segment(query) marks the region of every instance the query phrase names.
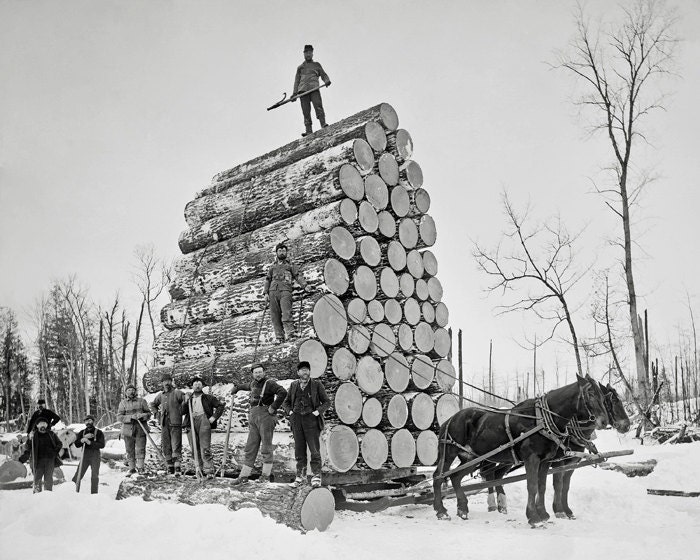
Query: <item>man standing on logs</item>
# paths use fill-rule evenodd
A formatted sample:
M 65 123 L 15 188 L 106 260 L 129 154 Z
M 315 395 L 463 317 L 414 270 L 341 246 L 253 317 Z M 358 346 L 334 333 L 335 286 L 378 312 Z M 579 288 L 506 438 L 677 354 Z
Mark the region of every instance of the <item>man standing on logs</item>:
M 37 402 L 38 408 L 32 415 L 29 421 L 27 429 L 27 434 L 31 434 L 38 420 L 42 418 L 47 421 L 49 429 L 53 428 L 60 420 L 60 417 L 53 411 L 46 407 L 46 401 L 41 397 Z
M 203 379 L 197 376 L 193 378 L 191 384 L 194 393 L 185 399 L 191 402 L 195 434 L 191 433 L 189 428 L 191 420 L 188 405 L 183 406 L 185 432 L 188 433 L 191 448 L 197 445 L 199 451 L 198 456 L 200 468 L 209 479 L 214 477 L 214 467 L 211 449 L 211 431 L 216 428 L 217 422 L 224 410 L 224 405 L 214 395 L 203 393 Z
M 103 432 L 95 427 L 94 422 L 94 417 L 88 414 L 84 420 L 86 427 L 78 433 L 75 443 L 75 447 L 83 447 L 83 457 L 80 462 L 80 473 L 77 469 L 72 481 L 78 486 L 79 482 L 84 476 L 88 468 L 91 467 L 91 494 L 97 494 L 99 482 L 99 471 L 101 459 L 100 449 L 104 448 L 105 444 L 105 440 Z
M 235 385 L 231 392 L 233 396 L 240 390 L 250 390 L 249 404 L 250 408 L 248 417 L 249 431 L 244 453 L 243 465 L 239 476 L 233 484 L 240 484 L 248 481 L 259 450 L 263 461 L 260 483 L 272 481 L 273 455 L 274 448 L 272 442 L 275 426 L 277 422 L 276 414 L 287 396 L 287 391 L 272 378 L 267 377 L 262 364 L 253 364 L 251 368 L 253 381 L 247 384 Z
M 298 95 L 310 90 L 315 90 L 308 94 L 300 96 L 300 100 L 305 126 L 305 131 L 301 136 L 306 136 L 312 133 L 311 104 L 313 104 L 317 119 L 318 119 L 322 128 L 327 127 L 321 94 L 319 88 L 319 78 L 322 79 L 327 87 L 331 85 L 331 81 L 323 69 L 320 63 L 313 60 L 313 56 L 314 50 L 312 45 L 305 45 L 303 53 L 305 61 L 297 68 L 293 90 L 293 96 Z
M 162 431 L 161 442 L 162 453 L 166 460 L 170 474 L 179 475 L 181 466 L 183 402 L 185 404 L 185 396 L 182 391 L 173 388 L 172 378 L 171 374 L 164 374 L 161 379 L 163 390 L 155 397 L 150 406 L 151 411 L 156 417 L 160 413 L 160 423 Z
M 323 427 L 323 414 L 329 408 L 331 404 L 321 381 L 310 378 L 310 363 L 302 360 L 297 366 L 298 380 L 293 381 L 283 405 L 283 409 L 288 412 L 295 444 L 295 454 L 297 475 L 294 484 L 299 485 L 306 481 L 307 446 L 311 457 L 310 463 L 312 474 L 311 486 L 317 487 L 321 485 L 321 471 L 320 434 Z
M 136 386 L 130 383 L 126 388 L 126 397 L 119 404 L 117 415 L 118 421 L 122 422 L 121 435 L 125 443 L 128 464 L 130 469 L 128 474 L 142 473 L 144 468 L 146 443 L 146 434 L 144 430 L 148 429 L 146 423 L 150 416 L 149 406 L 144 399 L 136 396 Z
M 269 305 L 271 318 L 277 342 L 281 343 L 294 337 L 296 333 L 292 316 L 292 301 L 293 283 L 295 279 L 300 286 L 308 292 L 312 290 L 300 273 L 298 266 L 287 261 L 287 245 L 282 241 L 275 247 L 277 260 L 268 270 L 264 288 L 266 301 Z

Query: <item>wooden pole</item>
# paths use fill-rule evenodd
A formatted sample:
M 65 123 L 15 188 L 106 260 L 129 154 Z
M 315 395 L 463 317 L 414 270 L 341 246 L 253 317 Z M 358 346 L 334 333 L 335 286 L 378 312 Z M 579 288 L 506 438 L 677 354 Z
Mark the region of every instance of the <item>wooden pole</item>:
M 535 337 L 533 349 L 533 397 L 537 397 L 536 371 L 536 365 L 537 361 L 536 357 L 537 349 L 537 345 L 536 334 Z
M 493 381 L 492 360 L 492 340 L 491 338 L 489 345 L 489 390 L 492 394 L 493 392 Z
M 459 380 L 458 378 L 459 385 L 458 389 L 459 399 L 459 405 L 460 411 L 463 407 L 463 358 L 462 335 L 462 329 L 459 329 L 458 334 L 458 359 L 459 363 L 458 374 Z

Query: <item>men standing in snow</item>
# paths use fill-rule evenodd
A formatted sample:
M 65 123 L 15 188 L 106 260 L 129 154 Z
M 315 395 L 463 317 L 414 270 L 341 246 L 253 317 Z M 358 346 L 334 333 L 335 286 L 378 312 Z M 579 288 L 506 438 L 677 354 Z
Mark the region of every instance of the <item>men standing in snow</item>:
M 91 469 L 91 494 L 98 494 L 99 474 L 101 455 L 100 449 L 104 448 L 105 444 L 105 440 L 103 432 L 94 426 L 94 417 L 88 413 L 84 420 L 86 427 L 78 433 L 74 446 L 83 448 L 83 456 L 80 462 L 80 471 L 77 470 L 72 480 L 78 486 L 89 466 Z
M 296 469 L 297 473 L 295 484 L 302 484 L 306 479 L 307 453 L 307 446 L 310 456 L 310 464 L 313 476 L 311 482 L 314 487 L 320 486 L 321 480 L 320 434 L 323 427 L 323 414 L 329 408 L 331 404 L 321 381 L 310 378 L 310 363 L 302 360 L 297 366 L 298 380 L 293 381 L 283 404 L 283 408 L 289 415 L 295 446 Z
M 235 385 L 232 391 L 233 396 L 240 390 L 250 390 L 250 406 L 248 418 L 249 426 L 249 431 L 244 453 L 243 467 L 239 476 L 233 483 L 238 484 L 248 481 L 259 450 L 260 451 L 263 463 L 261 476 L 259 482 L 272 481 L 273 453 L 274 448 L 272 444 L 274 429 L 277 422 L 276 414 L 285 399 L 287 392 L 275 379 L 266 376 L 263 366 L 259 364 L 253 364 L 251 369 L 253 381 L 245 384 Z
M 293 89 L 293 96 L 319 87 L 319 77 L 323 80 L 326 86 L 331 86 L 331 81 L 319 62 L 313 61 L 313 56 L 314 50 L 312 45 L 305 45 L 303 53 L 304 57 L 304 61 L 297 69 Z M 305 131 L 301 136 L 306 136 L 312 133 L 311 104 L 313 104 L 317 119 L 319 120 L 321 127 L 327 127 L 323 105 L 320 90 L 316 89 L 317 90 L 300 97 L 300 101 L 305 125 Z
M 121 435 L 125 442 L 128 463 L 130 468 L 129 475 L 143 472 L 144 467 L 146 443 L 146 431 L 148 427 L 146 423 L 150 416 L 150 410 L 145 400 L 136 396 L 136 386 L 130 383 L 126 388 L 126 398 L 121 401 L 118 408 L 117 417 L 122 424 Z
M 180 474 L 182 443 L 182 425 L 183 403 L 185 403 L 185 394 L 178 389 L 173 388 L 172 377 L 168 374 L 164 374 L 161 379 L 163 389 L 151 403 L 151 410 L 156 417 L 160 413 L 160 423 L 162 430 L 161 449 L 168 464 L 169 474 Z
M 37 402 L 37 410 L 32 415 L 28 423 L 27 434 L 31 434 L 39 418 L 43 418 L 47 421 L 49 429 L 53 428 L 60 420 L 60 417 L 53 411 L 46 407 L 46 401 L 41 397 Z
M 57 435 L 50 430 L 48 421 L 41 416 L 36 422 L 34 430 L 30 434 L 30 438 L 27 444 L 31 455 L 31 462 L 33 469 L 34 493 L 42 492 L 42 478 L 43 480 L 43 487 L 48 491 L 52 491 L 53 483 L 53 476 L 54 468 L 63 464 L 57 456 L 62 447 L 62 445 Z
M 191 383 L 193 394 L 185 399 L 191 403 L 193 421 L 190 417 L 190 405 L 183 406 L 185 432 L 188 433 L 191 449 L 196 444 L 198 448 L 199 467 L 208 478 L 213 478 L 214 468 L 211 450 L 211 431 L 216 428 L 217 421 L 224 411 L 224 405 L 214 395 L 203 393 L 203 378 L 196 376 Z M 190 423 L 194 424 L 195 435 L 190 432 Z
M 298 267 L 287 260 L 287 245 L 282 242 L 276 245 L 276 261 L 268 270 L 264 287 L 265 298 L 270 308 L 271 319 L 278 344 L 295 337 L 295 330 L 292 315 L 292 295 L 294 279 L 307 291 L 312 291 L 300 273 Z

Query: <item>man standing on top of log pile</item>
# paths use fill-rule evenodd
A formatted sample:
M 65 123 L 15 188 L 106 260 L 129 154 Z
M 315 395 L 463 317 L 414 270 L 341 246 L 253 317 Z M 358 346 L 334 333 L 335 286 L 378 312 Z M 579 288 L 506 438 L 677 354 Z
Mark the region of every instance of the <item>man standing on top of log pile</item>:
M 312 486 L 317 487 L 321 485 L 321 471 L 320 434 L 323 427 L 323 414 L 331 405 L 330 401 L 320 380 L 310 378 L 310 363 L 302 360 L 297 366 L 297 371 L 299 379 L 292 382 L 286 398 L 282 406 L 284 410 L 288 412 L 295 444 L 295 454 L 297 475 L 294 484 L 299 485 L 306 481 L 307 446 L 311 457 L 310 464 L 313 476 L 311 482 Z
M 27 429 L 27 434 L 31 434 L 38 420 L 42 418 L 46 420 L 50 429 L 60 421 L 60 416 L 46 407 L 46 401 L 41 397 L 37 402 L 38 408 L 32 415 L 29 421 Z
M 305 61 L 297 68 L 293 90 L 293 95 L 297 95 L 310 90 L 317 90 L 305 95 L 301 95 L 300 100 L 301 106 L 304 119 L 305 131 L 301 136 L 306 136 L 312 133 L 311 104 L 313 104 L 316 116 L 323 128 L 327 127 L 321 94 L 318 88 L 319 84 L 318 80 L 321 78 L 327 87 L 331 85 L 331 81 L 323 69 L 320 63 L 313 60 L 313 56 L 314 50 L 312 45 L 305 45 L 303 53 Z
M 261 476 L 259 482 L 272 482 L 273 454 L 274 449 L 272 442 L 275 426 L 277 422 L 276 414 L 287 396 L 287 391 L 272 378 L 267 377 L 262 364 L 253 364 L 251 368 L 253 381 L 247 384 L 235 385 L 230 393 L 234 395 L 240 390 L 250 390 L 249 402 L 250 406 L 248 418 L 249 426 L 249 431 L 244 453 L 243 465 L 239 477 L 232 483 L 240 484 L 248 481 L 257 456 L 260 450 L 263 463 Z
M 83 452 L 84 456 L 80 463 L 80 473 L 77 469 L 72 481 L 78 486 L 79 482 L 84 476 L 88 468 L 91 467 L 91 494 L 97 494 L 99 483 L 99 472 L 101 457 L 100 449 L 105 448 L 105 440 L 103 432 L 95 427 L 94 422 L 94 416 L 88 414 L 84 420 L 86 427 L 78 433 L 75 443 L 76 447 L 83 447 Z
M 193 378 L 191 384 L 193 391 L 191 397 L 186 397 L 186 401 L 191 401 L 195 434 L 190 433 L 190 416 L 188 404 L 183 407 L 184 417 L 184 430 L 188 435 L 191 448 L 196 444 L 199 450 L 198 456 L 200 468 L 208 478 L 213 478 L 214 468 L 213 459 L 211 451 L 211 431 L 216 428 L 217 421 L 224 411 L 224 405 L 214 395 L 203 393 L 203 379 L 197 376 Z
M 157 417 L 160 413 L 161 437 L 161 449 L 168 465 L 169 474 L 179 475 L 181 466 L 182 436 L 182 418 L 183 412 L 182 407 L 185 400 L 184 392 L 173 388 L 172 375 L 165 373 L 161 379 L 163 390 L 154 399 L 150 405 L 151 412 Z
M 300 273 L 298 266 L 287 261 L 287 245 L 282 241 L 275 247 L 277 260 L 268 270 L 264 288 L 266 301 L 269 305 L 271 318 L 277 342 L 281 343 L 294 337 L 296 333 L 292 316 L 292 295 L 294 279 L 298 282 L 300 286 L 308 292 L 312 290 Z
M 143 472 L 144 467 L 146 443 L 145 423 L 150 417 L 149 407 L 145 399 L 136 396 L 136 386 L 130 383 L 126 388 L 126 398 L 119 403 L 117 415 L 118 421 L 122 422 L 121 435 L 125 443 L 130 475 Z

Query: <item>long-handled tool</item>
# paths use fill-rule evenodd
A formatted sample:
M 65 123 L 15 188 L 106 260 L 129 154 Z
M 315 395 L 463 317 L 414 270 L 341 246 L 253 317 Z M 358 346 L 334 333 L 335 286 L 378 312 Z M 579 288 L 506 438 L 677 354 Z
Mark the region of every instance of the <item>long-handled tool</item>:
M 86 449 L 87 444 L 83 441 L 81 457 L 79 462 L 78 469 L 76 476 L 76 492 L 79 493 L 80 491 L 81 483 L 83 476 L 83 467 Z
M 164 465 L 167 473 L 168 467 L 167 460 L 161 450 L 161 449 L 155 442 L 150 434 L 142 423 L 140 419 L 136 418 L 137 422 L 147 437 L 149 441 L 157 451 Z
M 191 433 L 191 437 L 190 441 L 192 449 L 194 459 L 195 467 L 195 472 L 197 479 L 201 481 L 203 477 L 203 474 L 199 464 L 199 455 L 196 437 L 197 435 L 195 428 L 193 410 L 192 405 L 192 401 L 191 396 L 188 400 L 188 405 L 190 421 Z
M 267 108 L 267 112 L 283 105 L 287 103 L 295 101 L 299 98 L 321 89 L 328 86 L 330 84 L 324 84 L 314 88 L 294 95 L 287 99 L 286 91 L 283 95 L 282 100 Z

